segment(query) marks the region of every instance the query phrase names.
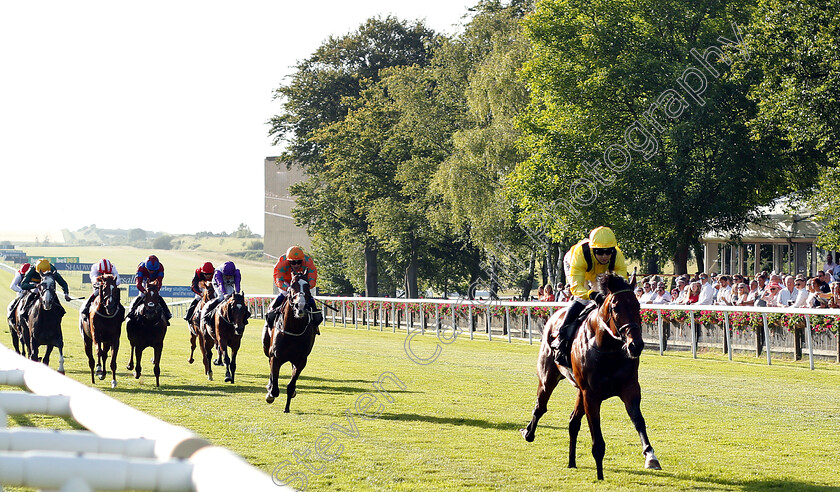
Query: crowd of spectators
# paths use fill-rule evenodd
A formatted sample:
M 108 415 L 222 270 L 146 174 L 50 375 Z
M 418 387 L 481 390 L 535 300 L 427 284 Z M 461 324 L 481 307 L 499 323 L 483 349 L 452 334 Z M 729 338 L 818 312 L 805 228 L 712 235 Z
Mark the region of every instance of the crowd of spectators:
M 719 275 L 712 273 L 699 272 L 692 277 L 688 275 L 677 276 L 673 281 L 673 288 L 668 290 L 664 279 L 657 276 L 647 276 L 636 290 L 637 296 L 642 304 L 721 305 L 806 308 L 840 308 L 840 269 L 834 262 L 833 254 L 828 253 L 824 267 L 813 277 L 776 273 L 760 272 L 751 279 L 739 274 L 731 275 Z

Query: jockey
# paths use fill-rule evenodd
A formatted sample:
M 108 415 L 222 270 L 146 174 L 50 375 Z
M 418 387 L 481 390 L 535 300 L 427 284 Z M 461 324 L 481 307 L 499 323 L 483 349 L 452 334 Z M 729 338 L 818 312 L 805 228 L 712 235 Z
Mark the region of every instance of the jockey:
M 307 277 L 310 287 L 315 287 L 317 279 L 317 269 L 312 258 L 304 253 L 300 246 L 294 245 L 287 250 L 286 254 L 281 256 L 275 265 L 273 274 L 274 282 L 279 291 L 279 295 L 273 302 L 267 315 L 263 335 L 265 346 L 269 327 L 272 325 L 286 296 L 286 292 L 295 274 L 307 271 Z M 310 297 L 307 301 L 316 333 L 320 334 L 318 326 L 324 318 L 315 305 L 314 298 Z
M 65 300 L 70 302 L 69 289 L 68 284 L 47 259 L 42 258 L 36 262 L 35 267 L 29 267 L 20 284 L 21 289 L 27 291 L 35 289 L 42 279 L 41 275 L 51 271 L 55 280 L 63 290 Z M 24 308 L 28 309 L 34 303 L 36 296 L 29 296 Z
M 589 237 L 575 244 L 564 256 L 564 270 L 569 280 L 574 301 L 567 310 L 563 323 L 558 331 L 557 338 L 550 344 L 555 351 L 555 363 L 571 368 L 570 358 L 571 346 L 578 324 L 578 319 L 604 302 L 604 295 L 591 288 L 599 275 L 610 272 L 626 277 L 627 269 L 624 255 L 618 247 L 614 233 L 610 228 L 601 226 L 591 230 Z M 589 306 L 585 313 L 583 310 Z
M 7 317 L 11 325 L 14 323 L 14 318 L 13 314 L 16 309 L 20 299 L 25 292 L 20 286 L 24 276 L 31 267 L 30 263 L 24 263 L 16 272 L 13 280 L 10 285 L 10 288 L 17 293 L 16 297 L 10 304 L 8 308 Z
M 189 321 L 202 297 L 203 293 L 206 289 L 207 283 L 212 281 L 212 277 L 215 269 L 211 262 L 205 262 L 202 266 L 196 269 L 191 284 L 191 290 L 195 293 L 195 297 L 190 305 L 184 318 L 185 320 Z
M 164 267 L 155 255 L 149 255 L 146 260 L 138 265 L 136 276 L 136 286 L 139 292 L 138 296 L 134 299 L 128 316 L 133 318 L 136 314 L 136 309 L 142 301 L 142 295 L 149 287 L 159 291 L 162 286 L 162 281 L 164 277 Z M 169 320 L 172 316 L 170 311 L 163 298 L 159 296 L 161 300 L 167 325 L 169 325 Z
M 240 271 L 233 262 L 227 261 L 222 266 L 217 268 L 213 276 L 212 284 L 216 294 L 216 298 L 207 303 L 203 308 L 202 315 L 205 319 L 211 316 L 212 311 L 226 298 L 235 293 L 241 293 L 240 286 L 241 276 Z
M 110 274 L 114 276 L 116 285 L 120 286 L 120 278 L 116 268 L 108 259 L 103 258 L 98 262 L 92 265 L 89 275 L 93 289 L 92 293 L 89 297 L 85 305 L 80 313 L 80 317 L 83 319 L 88 317 L 91 304 L 94 298 L 99 294 L 100 280 L 99 280 L 103 275 Z

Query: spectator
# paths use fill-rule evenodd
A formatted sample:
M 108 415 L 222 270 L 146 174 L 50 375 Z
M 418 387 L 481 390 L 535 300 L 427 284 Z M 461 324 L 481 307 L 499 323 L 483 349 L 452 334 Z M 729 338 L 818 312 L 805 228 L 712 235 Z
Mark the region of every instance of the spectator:
M 759 281 L 754 279 L 749 284 L 749 288 L 747 300 L 749 303 L 749 305 L 755 305 L 755 302 L 760 299 Z M 746 305 L 745 303 L 740 305 Z
M 744 282 L 737 284 L 734 288 L 733 293 L 731 297 L 731 305 L 738 306 L 744 306 L 753 305 L 753 301 L 750 300 L 750 295 L 748 286 Z
M 678 304 L 682 304 L 684 298 L 688 291 L 688 287 L 689 283 L 687 277 L 682 276 L 677 279 L 677 287 L 676 287 L 679 291 L 678 295 L 672 303 Z
M 827 306 L 828 302 L 828 297 L 830 297 L 830 293 L 828 294 L 821 292 L 820 287 L 820 282 L 818 278 L 814 277 L 809 279 L 806 284 L 807 285 L 809 294 L 804 307 L 817 308 L 822 308 Z
M 702 287 L 700 281 L 693 281 L 686 289 L 686 293 L 682 296 L 682 300 L 678 303 L 681 304 L 688 305 L 697 304 L 700 299 Z
M 731 305 L 732 286 L 730 284 L 730 280 L 729 276 L 725 275 L 721 275 L 718 280 L 718 290 L 715 302 L 716 305 Z
M 654 304 L 668 304 L 672 301 L 672 296 L 666 291 L 664 282 L 659 281 L 656 286 L 655 294 L 649 303 Z
M 540 286 L 538 289 L 538 299 L 536 299 L 540 302 L 543 302 L 544 300 L 544 286 Z
M 806 279 L 797 277 L 794 281 L 795 287 L 795 297 L 793 301 L 792 307 L 797 308 L 803 307 L 807 307 L 807 302 L 809 295 L 809 291 L 806 285 Z
M 779 294 L 779 300 L 782 306 L 788 306 L 792 304 L 795 299 L 793 291 L 795 286 L 794 281 L 794 277 L 788 275 L 784 277 L 784 286 L 781 290 Z
M 553 289 L 551 284 L 547 284 L 544 288 L 543 293 L 543 297 L 542 301 L 545 302 L 555 302 L 556 299 L 554 293 L 553 294 Z
M 828 302 L 828 308 L 840 308 L 840 282 L 832 282 L 830 285 L 832 296 Z
M 670 295 L 672 299 L 677 299 L 680 294 L 679 288 L 677 287 L 673 287 L 670 292 Z
M 635 290 L 635 294 L 641 305 L 642 302 L 642 298 L 645 293 L 645 288 L 641 286 L 637 286 Z M 648 284 L 642 284 L 646 286 Z
M 828 251 L 826 258 L 826 262 L 823 267 L 824 271 L 833 277 L 836 272 L 836 264 L 834 260 L 834 256 L 832 252 Z
M 777 307 L 786 306 L 786 304 L 782 304 L 780 300 L 780 292 L 782 288 L 780 284 L 776 282 L 770 282 L 761 297 L 764 302 L 766 307 Z
M 641 294 L 638 294 L 639 288 L 637 288 L 637 296 L 641 304 L 650 303 L 651 298 L 655 295 L 655 285 L 652 286 L 649 282 L 643 282 L 641 286 Z
M 699 273 L 700 291 L 699 300 L 698 298 L 697 304 L 710 305 L 714 303 L 714 298 L 716 293 L 715 289 L 709 281 L 709 276 L 706 272 Z

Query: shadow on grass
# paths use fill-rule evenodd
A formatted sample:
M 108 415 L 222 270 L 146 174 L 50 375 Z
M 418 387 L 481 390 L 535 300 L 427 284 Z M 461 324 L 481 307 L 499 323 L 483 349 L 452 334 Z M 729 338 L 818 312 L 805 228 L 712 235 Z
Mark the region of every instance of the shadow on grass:
M 527 419 L 520 422 L 513 423 L 509 422 L 491 422 L 483 419 L 448 417 L 440 417 L 425 415 L 406 413 L 400 413 L 396 414 L 382 414 L 377 417 L 377 420 L 410 421 L 423 422 L 460 426 L 468 426 L 480 428 L 489 429 L 517 431 L 527 425 Z M 555 428 L 551 426 L 546 426 L 542 428 L 547 431 Z
M 157 394 L 162 392 L 172 396 L 182 396 L 207 395 L 208 393 L 219 394 L 260 394 L 265 391 L 264 388 L 259 387 L 234 384 L 219 382 L 208 382 L 208 385 L 185 385 L 179 384 L 173 385 L 169 385 L 162 381 L 160 387 L 154 386 L 154 376 L 151 376 L 151 382 L 139 387 L 125 387 L 119 385 L 119 378 L 117 388 L 110 388 L 109 384 L 105 387 L 100 387 L 104 393 L 112 392 L 123 393 L 153 393 Z M 148 379 L 147 375 L 142 377 Z
M 754 491 L 758 492 L 773 491 L 785 491 L 824 492 L 829 491 L 840 492 L 840 486 L 817 485 L 810 483 L 792 480 L 767 478 L 754 480 L 728 480 L 724 477 L 708 475 L 703 476 L 663 471 L 650 471 L 634 469 L 619 469 L 615 471 L 646 477 L 646 479 L 660 475 L 684 482 L 695 482 L 691 489 L 696 490 L 703 489 L 702 484 L 713 484 L 743 491 Z M 610 471 L 605 469 L 605 477 Z

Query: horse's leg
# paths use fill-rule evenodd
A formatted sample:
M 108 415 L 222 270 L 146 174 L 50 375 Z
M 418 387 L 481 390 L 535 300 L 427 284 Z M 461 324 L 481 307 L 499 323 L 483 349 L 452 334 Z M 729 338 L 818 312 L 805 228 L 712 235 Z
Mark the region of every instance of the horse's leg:
M 59 356 L 59 360 L 57 372 L 61 374 L 65 374 L 64 366 L 63 345 L 63 340 L 56 345 L 57 350 L 58 348 Z
M 582 391 L 582 398 L 592 440 L 592 454 L 595 460 L 598 480 L 603 480 L 603 458 L 605 454 L 605 443 L 601 429 L 600 416 L 601 400 L 586 391 Z
M 135 346 L 135 353 L 136 363 L 135 367 L 134 374 L 135 379 L 139 379 L 141 375 L 142 368 L 141 367 L 142 355 L 144 348 L 142 345 L 139 344 Z
M 279 394 L 279 371 L 283 362 L 278 356 L 272 353 L 269 359 L 269 369 L 270 367 L 269 381 L 267 388 L 266 403 L 272 403 Z
M 188 361 L 189 364 L 193 364 L 194 360 L 194 352 L 196 348 L 196 341 L 197 335 L 192 334 L 192 331 L 190 335 L 190 340 L 191 348 L 190 355 Z
M 576 468 L 576 444 L 581 424 L 582 419 L 585 413 L 582 394 L 579 390 L 575 402 L 575 406 L 571 415 L 570 414 L 569 429 L 569 434 L 570 438 L 569 447 L 569 457 L 568 468 Z
M 117 386 L 116 377 L 117 357 L 120 341 L 117 337 L 111 345 L 111 361 L 110 365 L 112 376 L 111 387 L 114 388 Z M 103 371 L 104 374 L 104 368 Z
M 106 373 L 106 366 L 108 358 L 108 345 L 104 342 L 99 342 L 95 344 L 97 352 L 97 373 L 100 380 L 104 380 Z
M 49 344 L 47 344 L 42 362 L 46 365 L 49 366 L 49 358 L 53 349 L 53 345 Z
M 135 357 L 134 350 L 135 348 L 133 344 L 132 345 L 130 340 L 130 345 L 130 351 L 129 349 L 130 358 L 129 362 L 125 368 L 129 371 L 133 371 L 134 367 L 134 355 Z
M 156 381 L 156 387 L 159 387 L 160 367 L 160 362 L 162 351 L 162 342 L 154 347 L 154 373 Z
M 94 369 L 95 365 L 93 355 L 92 340 L 83 334 L 84 344 L 85 355 L 86 354 L 88 358 L 91 376 L 91 380 L 92 384 L 95 384 L 95 374 Z
M 11 323 L 9 326 L 14 350 L 17 354 L 21 354 L 21 352 L 19 346 L 18 334 L 15 328 Z
M 619 395 L 625 405 L 626 410 L 635 428 L 639 434 L 645 459 L 645 468 L 660 470 L 661 466 L 654 453 L 653 447 L 651 445 L 646 432 L 646 424 L 640 409 L 640 388 L 637 384 L 622 392 L 623 393 Z
M 231 369 L 231 360 L 228 353 L 228 346 L 224 342 L 221 346 L 221 354 L 223 354 L 223 359 L 226 371 L 224 382 L 233 382 L 233 377 Z
M 535 438 L 535 432 L 539 419 L 547 412 L 547 403 L 561 378 L 560 372 L 555 365 L 551 356 L 551 351 L 546 345 L 545 350 L 541 349 L 538 361 L 538 393 L 536 403 L 532 415 L 532 419 L 525 429 L 520 429 L 520 432 L 527 442 L 532 442 Z
M 202 345 L 201 347 L 203 355 L 203 360 L 205 368 L 205 373 L 208 378 L 208 380 L 213 381 L 212 360 L 212 349 L 214 345 L 213 341 L 207 339 L 206 335 L 202 335 Z
M 229 364 L 230 370 L 230 382 L 233 383 L 235 382 L 235 374 L 237 365 L 236 363 L 236 359 L 239 347 L 234 345 L 230 345 L 231 355 Z
M 223 358 L 223 349 L 220 344 L 216 341 L 215 347 L 218 353 L 218 358 L 213 361 L 214 365 L 221 366 L 225 364 Z
M 291 399 L 296 396 L 296 382 L 300 374 L 306 365 L 307 359 L 304 357 L 300 362 L 300 364 L 293 364 L 291 377 L 286 389 L 287 395 L 286 405 L 283 413 L 290 413 L 290 405 Z

